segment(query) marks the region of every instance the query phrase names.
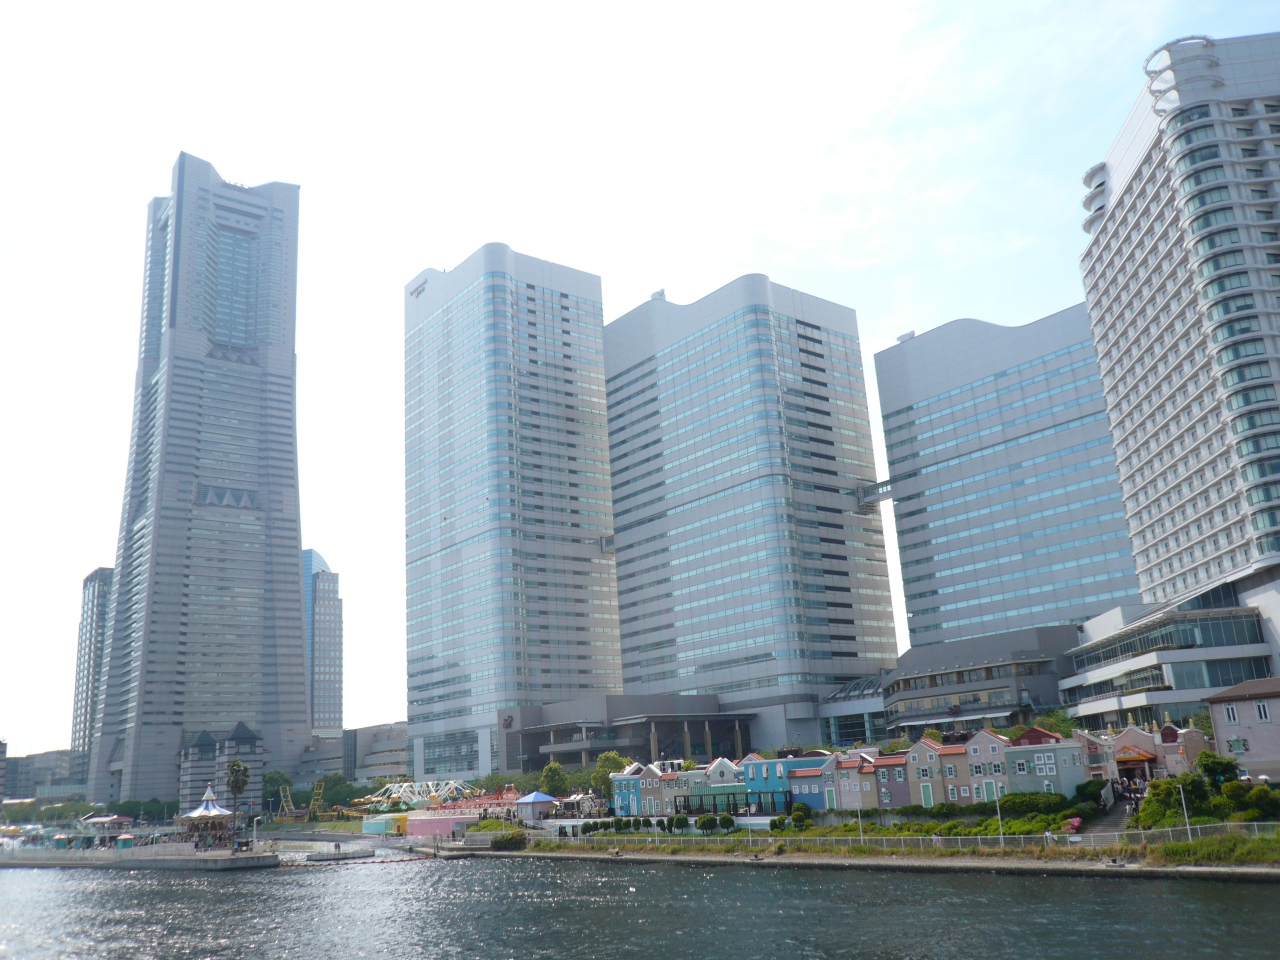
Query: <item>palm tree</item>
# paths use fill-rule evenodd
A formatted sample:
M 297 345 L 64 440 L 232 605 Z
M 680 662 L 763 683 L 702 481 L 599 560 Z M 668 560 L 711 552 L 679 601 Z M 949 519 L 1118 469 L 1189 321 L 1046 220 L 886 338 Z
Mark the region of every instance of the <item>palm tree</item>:
M 233 808 L 238 820 L 238 798 L 245 792 L 249 785 L 251 777 L 251 769 L 239 759 L 233 759 L 226 765 L 226 785 L 232 796 Z

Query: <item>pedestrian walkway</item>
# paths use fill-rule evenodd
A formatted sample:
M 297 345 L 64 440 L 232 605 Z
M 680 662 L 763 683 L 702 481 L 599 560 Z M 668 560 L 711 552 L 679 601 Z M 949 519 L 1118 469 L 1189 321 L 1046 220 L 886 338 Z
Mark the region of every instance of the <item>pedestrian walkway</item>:
M 1080 833 L 1119 833 L 1125 830 L 1128 817 L 1125 802 L 1119 801 L 1113 805 L 1111 809 L 1101 817 L 1093 821 L 1082 829 Z

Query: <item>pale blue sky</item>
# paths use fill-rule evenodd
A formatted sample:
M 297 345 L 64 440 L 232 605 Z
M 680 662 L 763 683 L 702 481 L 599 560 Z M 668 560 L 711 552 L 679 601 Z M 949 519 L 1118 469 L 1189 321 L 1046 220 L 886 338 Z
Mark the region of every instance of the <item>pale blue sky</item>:
M 602 275 L 606 318 L 620 315 L 658 288 L 684 303 L 750 271 L 858 309 L 866 364 L 899 334 L 967 316 L 1010 325 L 1034 320 L 1080 300 L 1081 173 L 1104 156 L 1145 82 L 1141 64 L 1157 45 L 1188 33 L 1224 37 L 1280 29 L 1280 9 L 1273 3 L 1005 3 L 603 5 L 423 5 L 5 6 L 0 11 L 0 173 L 8 201 L 0 249 L 0 317 L 5 335 L 0 497 L 9 508 L 0 563 L 0 732 L 13 756 L 68 744 L 80 582 L 93 567 L 113 564 L 135 368 L 145 203 L 165 192 L 178 150 L 196 153 L 234 182 L 291 181 L 302 185 L 297 349 L 304 545 L 319 549 L 341 575 L 346 608 L 348 727 L 404 718 L 402 285 L 424 266 L 450 267 L 488 240 Z

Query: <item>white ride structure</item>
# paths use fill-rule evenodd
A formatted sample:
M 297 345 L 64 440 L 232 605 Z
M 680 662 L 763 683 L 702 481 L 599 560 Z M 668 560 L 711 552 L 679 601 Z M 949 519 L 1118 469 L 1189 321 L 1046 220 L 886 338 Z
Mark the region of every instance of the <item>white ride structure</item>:
M 405 805 L 416 808 L 426 807 L 478 797 L 482 791 L 463 780 L 448 780 L 446 781 L 432 781 L 389 783 L 380 790 L 371 795 L 372 805 L 387 804 L 397 800 Z

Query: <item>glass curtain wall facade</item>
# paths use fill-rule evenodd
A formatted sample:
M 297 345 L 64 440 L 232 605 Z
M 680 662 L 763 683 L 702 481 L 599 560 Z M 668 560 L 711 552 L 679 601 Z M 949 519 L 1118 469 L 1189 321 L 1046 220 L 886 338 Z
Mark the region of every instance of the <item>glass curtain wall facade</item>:
M 452 271 L 423 270 L 406 288 L 406 529 L 409 745 L 416 779 L 484 775 L 499 769 L 499 710 L 565 700 L 588 693 L 621 693 L 614 561 L 608 539 L 613 532 L 603 360 L 601 287 L 598 277 L 489 244 Z
M 131 438 L 104 663 L 104 689 L 92 737 L 89 799 L 101 801 L 178 797 L 180 753 L 205 729 L 221 737 L 243 722 L 263 738 L 270 764 L 291 771 L 309 738 L 296 453 L 294 339 L 299 188 L 276 182 L 249 188 L 224 181 L 208 162 L 181 153 L 174 169 L 171 194 L 152 201 L 149 207 L 140 341 Z
M 875 479 L 855 312 L 749 274 L 690 305 L 671 304 L 658 296 L 605 327 L 623 673 L 627 694 L 717 694 L 724 710 L 753 712 L 752 742 L 765 748 L 822 739 L 817 704 L 847 681 L 893 668 L 896 652 L 881 520 L 859 514 L 856 491 Z
M 912 646 L 988 635 L 1032 627 L 1079 623 L 1118 604 L 1139 602 L 1133 556 L 1087 309 L 1081 304 L 1023 326 L 1005 327 L 970 319 L 957 320 L 883 350 L 875 358 Z
M 304 609 L 306 620 L 306 642 L 312 736 L 337 739 L 343 732 L 342 698 L 343 694 L 343 608 L 339 590 L 339 578 L 316 550 L 302 551 Z
M 82 611 L 79 625 L 73 710 L 71 749 L 71 780 L 80 783 L 86 783 L 95 703 L 100 690 L 102 659 L 106 636 L 113 572 L 112 568 L 98 568 L 85 578 L 82 585 Z
M 1081 263 L 1144 601 L 1170 603 L 1276 563 L 1280 555 L 1280 143 L 1280 33 L 1223 40 L 1189 38 L 1163 46 L 1146 64 L 1149 83 L 1107 158 L 1085 174 L 1088 243 Z

